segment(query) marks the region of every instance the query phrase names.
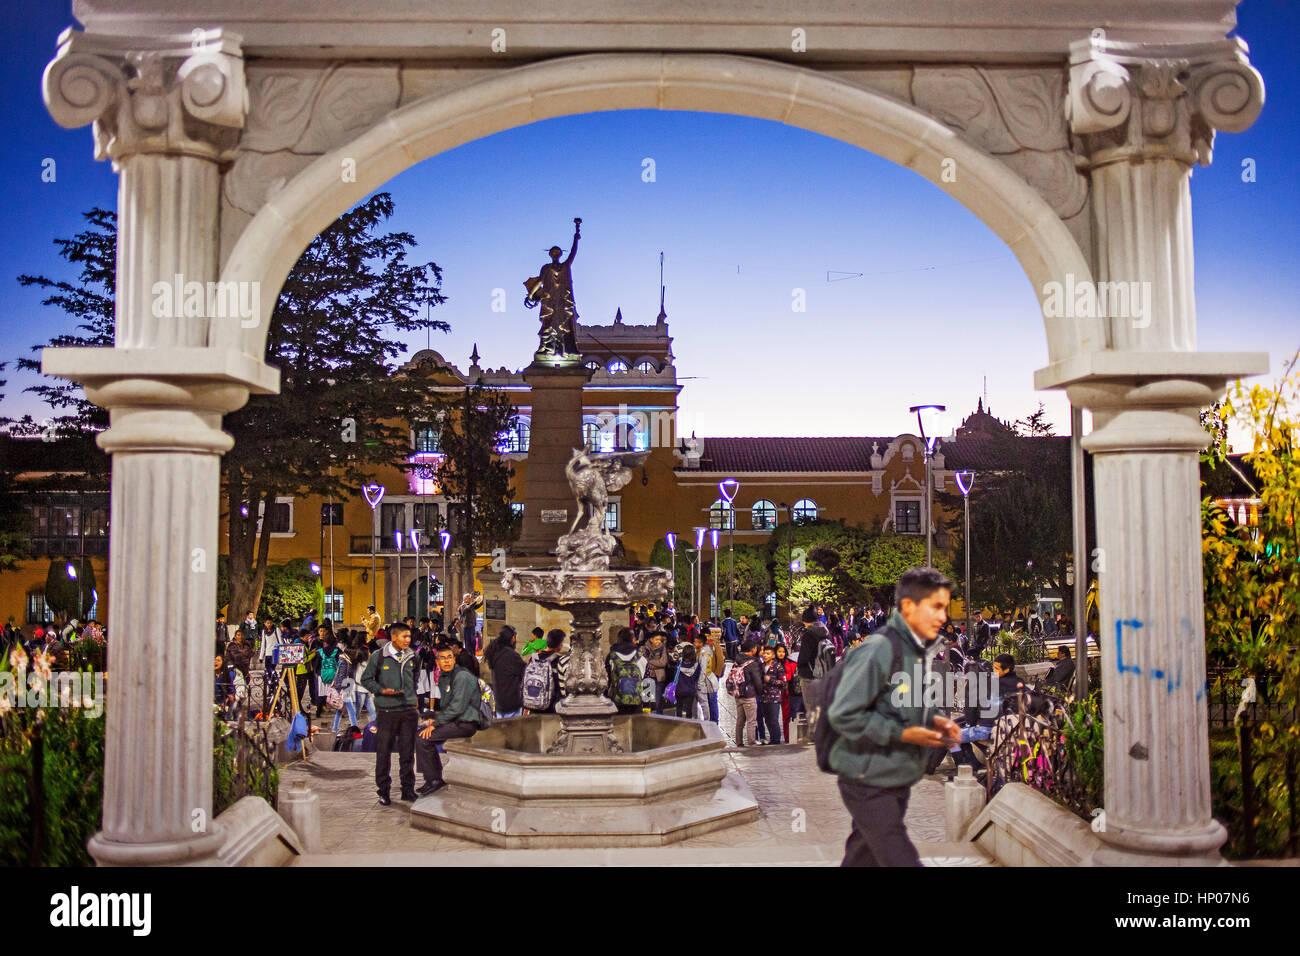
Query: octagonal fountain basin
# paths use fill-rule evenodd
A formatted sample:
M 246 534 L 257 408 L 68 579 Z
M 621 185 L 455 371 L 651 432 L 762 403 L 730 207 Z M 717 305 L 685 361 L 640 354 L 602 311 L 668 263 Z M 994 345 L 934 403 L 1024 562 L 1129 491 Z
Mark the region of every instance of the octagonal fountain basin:
M 650 715 L 622 715 L 613 717 L 613 732 L 624 752 L 612 754 L 546 754 L 561 727 L 558 715 L 542 714 L 499 721 L 468 739 L 447 741 L 446 787 L 417 801 L 411 809 L 411 825 L 497 847 L 518 848 L 657 846 L 758 819 L 758 805 L 740 775 L 727 771 L 723 756 L 726 741 L 713 723 Z

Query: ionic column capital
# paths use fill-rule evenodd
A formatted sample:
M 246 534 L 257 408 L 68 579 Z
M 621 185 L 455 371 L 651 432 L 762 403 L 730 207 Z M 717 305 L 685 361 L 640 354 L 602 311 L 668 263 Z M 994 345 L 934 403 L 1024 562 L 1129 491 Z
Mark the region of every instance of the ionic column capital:
M 1264 82 L 1248 61 L 1246 46 L 1238 37 L 1204 44 L 1155 45 L 1120 42 L 1092 38 L 1072 43 L 1066 116 L 1088 165 L 1094 167 L 1116 162 L 1171 158 L 1188 165 L 1210 164 L 1215 131 L 1242 132 L 1255 122 L 1264 102 Z
M 47 65 L 43 79 L 43 98 L 53 119 L 67 129 L 94 123 L 97 159 L 110 158 L 116 163 L 135 153 L 190 155 L 217 161 L 231 160 L 249 107 L 240 37 L 218 29 L 168 37 L 131 38 L 91 35 L 70 29 L 61 34 L 57 56 Z

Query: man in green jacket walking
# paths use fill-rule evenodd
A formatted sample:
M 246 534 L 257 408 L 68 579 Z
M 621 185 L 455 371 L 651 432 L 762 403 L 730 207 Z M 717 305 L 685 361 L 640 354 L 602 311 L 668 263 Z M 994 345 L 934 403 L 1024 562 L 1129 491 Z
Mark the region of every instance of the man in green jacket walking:
M 414 652 L 410 649 L 411 633 L 407 624 L 395 623 L 389 629 L 390 641 L 381 650 L 371 654 L 361 679 L 362 686 L 373 695 L 377 710 L 376 757 L 375 779 L 380 805 L 390 806 L 390 770 L 392 742 L 396 738 L 399 756 L 399 774 L 402 801 L 415 801 L 414 749 L 418 717 Z
M 457 665 L 455 651 L 450 647 L 443 647 L 436 653 L 439 695 L 433 711 L 427 711 L 423 716 L 417 748 L 417 764 L 425 782 L 418 792 L 419 796 L 426 796 L 445 786 L 437 745 L 449 739 L 472 736 L 480 726 L 480 705 L 482 697 L 477 678 L 467 670 Z
M 936 569 L 912 568 L 902 575 L 896 588 L 896 610 L 882 629 L 845 655 L 837 689 L 826 716 L 838 736 L 829 753 L 830 766 L 839 776 L 839 790 L 854 824 L 846 845 L 843 866 L 920 866 L 919 857 L 905 830 L 904 821 L 910 789 L 924 774 L 927 748 L 952 745 L 960 740 L 960 730 L 952 721 L 926 706 L 927 676 L 938 646 L 934 643 L 946 618 L 953 583 Z

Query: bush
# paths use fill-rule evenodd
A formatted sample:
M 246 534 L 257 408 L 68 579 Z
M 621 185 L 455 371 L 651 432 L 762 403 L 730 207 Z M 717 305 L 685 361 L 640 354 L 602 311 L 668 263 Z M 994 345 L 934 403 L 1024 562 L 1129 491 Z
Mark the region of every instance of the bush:
M 1076 802 L 1080 805 L 1070 808 L 1090 819 L 1093 810 L 1102 806 L 1104 799 L 1104 733 L 1100 691 L 1094 691 L 1084 700 L 1067 703 L 1065 710 L 1066 716 L 1063 740 L 1065 761 L 1073 772 L 1077 783 Z
M 1229 859 L 1246 859 L 1240 751 L 1236 729 L 1232 728 L 1213 728 L 1210 734 L 1212 814 L 1228 829 L 1228 839 L 1222 849 L 1223 855 Z M 1265 741 L 1254 738 L 1255 811 L 1255 851 L 1249 858 L 1283 857 L 1287 855 L 1289 809 L 1282 771 L 1282 755 L 1270 752 Z
M 50 708 L 39 711 L 26 708 L 11 711 L 0 719 L 0 866 L 83 866 L 92 864 L 85 842 L 100 828 L 103 778 L 104 717 L 88 717 L 83 710 L 72 708 Z M 33 853 L 32 787 L 33 747 L 39 737 L 43 754 L 41 782 L 44 806 L 40 853 Z
M 15 709 L 0 717 L 0 866 L 93 866 L 85 844 L 101 826 L 102 811 L 105 717 L 92 718 L 75 708 L 50 708 L 42 710 L 39 731 L 43 755 L 44 814 L 40 853 L 33 854 L 32 774 L 33 748 L 38 733 L 36 709 Z M 239 749 L 235 731 L 219 720 L 214 721 L 213 762 L 213 815 L 219 814 L 247 793 L 258 795 L 274 805 L 278 791 L 278 771 L 251 740 L 245 750 L 246 768 L 242 782 L 238 769 Z

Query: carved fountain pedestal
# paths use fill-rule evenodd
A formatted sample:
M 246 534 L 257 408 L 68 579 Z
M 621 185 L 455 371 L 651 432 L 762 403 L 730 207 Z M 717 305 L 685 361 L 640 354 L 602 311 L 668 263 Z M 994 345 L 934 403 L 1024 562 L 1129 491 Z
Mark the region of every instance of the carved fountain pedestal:
M 660 568 L 591 571 L 521 569 L 506 571 L 501 584 L 512 599 L 527 600 L 549 609 L 566 611 L 573 616 L 568 677 L 564 696 L 554 708 L 561 718 L 561 730 L 546 751 L 553 754 L 600 754 L 625 752 L 612 730 L 616 707 L 604 693 L 607 681 L 604 659 L 600 656 L 600 613 L 662 599 L 671 586 L 671 572 Z
M 446 787 L 416 802 L 411 809 L 411 825 L 498 847 L 520 848 L 657 846 L 758 819 L 758 806 L 743 779 L 727 770 L 723 756 L 726 742 L 715 723 L 647 714 L 621 714 L 605 694 L 608 678 L 600 648 L 600 613 L 663 599 L 673 584 L 670 571 L 660 568 L 608 568 L 616 540 L 599 526 L 605 492 L 619 488 L 640 455 L 576 452 L 566 470 L 579 502 L 580 518 L 557 546 L 560 569 L 523 568 L 506 571 L 501 584 L 512 599 L 529 601 L 573 615 L 566 683 L 554 712 L 496 721 L 470 738 L 447 741 Z

